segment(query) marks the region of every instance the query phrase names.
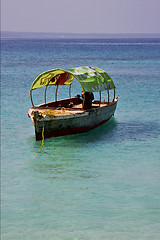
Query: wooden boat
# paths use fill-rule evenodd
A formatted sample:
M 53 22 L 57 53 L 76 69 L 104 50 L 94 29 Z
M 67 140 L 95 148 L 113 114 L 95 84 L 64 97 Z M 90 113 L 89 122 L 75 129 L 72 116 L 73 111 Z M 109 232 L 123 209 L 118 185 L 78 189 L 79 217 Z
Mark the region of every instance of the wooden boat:
M 30 90 L 30 94 L 32 106 L 29 110 L 28 115 L 31 118 L 35 128 L 35 132 L 36 140 L 41 140 L 42 138 L 46 138 L 78 133 L 88 131 L 106 122 L 114 115 L 116 108 L 118 99 L 115 95 L 115 86 L 112 79 L 110 77 L 105 71 L 96 67 L 76 67 L 78 68 L 64 69 L 56 69 L 45 72 L 39 75 L 35 80 L 32 85 Z M 32 97 L 32 91 L 41 87 L 45 87 L 44 102 L 45 103 L 35 106 L 34 105 Z M 59 85 L 69 85 L 69 98 L 60 100 L 57 100 L 57 91 Z M 74 97 L 71 97 L 71 85 L 74 79 L 78 81 L 80 84 L 83 92 L 82 97 L 78 94 Z M 46 103 L 46 92 L 49 85 L 56 86 L 55 97 L 55 101 Z M 101 92 L 106 90 L 108 97 L 107 101 L 101 101 Z M 99 92 L 99 100 L 94 100 L 93 92 Z M 110 96 L 109 94 L 110 90 L 114 90 L 114 96 L 112 101 L 110 101 Z

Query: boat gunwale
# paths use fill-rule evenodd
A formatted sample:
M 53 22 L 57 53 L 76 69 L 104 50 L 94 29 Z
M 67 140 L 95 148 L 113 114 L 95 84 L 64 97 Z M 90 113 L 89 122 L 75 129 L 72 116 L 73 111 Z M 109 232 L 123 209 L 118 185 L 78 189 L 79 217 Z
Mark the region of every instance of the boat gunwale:
M 99 111 L 97 110 L 104 108 L 109 107 L 117 103 L 117 99 L 116 99 L 113 101 L 108 103 L 108 102 L 95 103 L 93 101 L 91 109 L 86 109 L 85 111 L 82 107 L 78 108 L 74 107 L 69 108 L 61 107 L 58 108 L 54 107 L 40 106 L 45 104 L 43 104 L 36 106 L 33 107 L 29 109 L 29 114 L 30 116 L 34 114 L 34 112 L 37 112 L 37 110 L 40 114 L 45 116 L 45 111 L 54 111 L 55 114 L 49 114 L 47 115 L 52 117 L 54 116 L 58 117 L 59 116 L 67 116 L 72 114 L 74 115 L 78 114 L 82 114 L 86 112 L 91 112 L 95 110 Z M 63 113 L 61 114 L 60 115 L 60 110 Z M 83 104 L 78 104 L 81 105 Z M 57 110 L 57 115 L 56 113 Z

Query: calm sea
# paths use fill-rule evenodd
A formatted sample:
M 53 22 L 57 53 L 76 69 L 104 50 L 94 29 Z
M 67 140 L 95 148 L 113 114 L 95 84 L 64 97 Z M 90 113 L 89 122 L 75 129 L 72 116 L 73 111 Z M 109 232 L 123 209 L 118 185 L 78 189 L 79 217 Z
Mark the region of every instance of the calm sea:
M 1 232 L 2 240 L 111 240 L 149 240 L 160 240 L 160 39 L 1 39 L 1 76 L 2 80 L 1 87 L 2 91 L 1 98 L 1 178 L 2 208 L 1 212 L 2 226 Z M 27 117 L 28 110 L 31 106 L 29 92 L 32 83 L 39 74 L 50 69 L 59 68 L 69 68 L 78 66 L 96 66 L 107 71 L 114 81 L 116 86 L 116 94 L 119 98 L 117 109 L 114 117 L 108 123 L 89 132 L 81 134 L 46 139 L 43 147 L 37 157 L 33 159 L 41 145 L 41 141 L 35 142 L 34 130 L 31 120 Z M 43 102 L 43 92 L 36 90 L 34 96 L 34 102 Z M 48 90 L 48 100 L 54 99 L 54 87 Z M 71 94 L 82 93 L 77 82 Z M 61 89 L 58 97 L 63 97 L 69 89 Z

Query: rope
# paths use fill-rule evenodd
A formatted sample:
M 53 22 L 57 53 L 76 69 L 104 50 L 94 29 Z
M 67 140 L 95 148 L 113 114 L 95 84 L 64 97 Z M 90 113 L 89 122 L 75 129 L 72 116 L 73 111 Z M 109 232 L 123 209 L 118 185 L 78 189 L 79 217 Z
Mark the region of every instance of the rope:
M 43 116 L 43 121 L 42 136 L 42 143 L 38 151 L 34 157 L 33 156 L 32 162 L 34 160 L 39 153 L 44 144 L 44 118 Z M 41 116 L 44 115 L 53 115 L 54 112 L 55 114 L 55 110 L 53 111 L 54 110 L 50 111 L 48 111 L 50 110 L 46 111 L 40 114 Z M 66 109 L 64 107 L 60 108 L 62 107 L 59 107 L 55 109 L 57 110 L 61 110 L 61 112 L 59 113 L 56 112 L 56 114 L 63 114 L 64 113 L 65 115 L 65 111 Z M 69 114 L 73 114 L 75 113 L 71 113 Z
M 66 114 L 65 110 L 66 112 L 66 108 L 64 107 L 60 108 L 62 107 L 59 107 L 54 110 L 49 110 L 39 113 L 42 115 L 50 116 L 53 115 Z M 73 113 L 68 111 L 67 114 L 76 114 L 74 113 Z M 59 111 L 60 110 L 62 111 Z
M 43 117 L 43 122 L 42 135 L 42 143 L 38 151 L 35 156 L 34 156 L 32 160 L 34 160 L 40 151 L 42 147 L 44 144 L 44 119 Z

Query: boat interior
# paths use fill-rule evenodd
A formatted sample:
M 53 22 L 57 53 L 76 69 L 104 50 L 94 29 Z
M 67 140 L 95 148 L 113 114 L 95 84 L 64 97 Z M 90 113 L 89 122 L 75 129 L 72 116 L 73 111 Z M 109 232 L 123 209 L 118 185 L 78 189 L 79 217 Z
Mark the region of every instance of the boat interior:
M 101 107 L 114 104 L 114 100 L 111 102 L 107 102 L 103 101 L 103 102 L 96 100 L 92 100 L 94 99 L 92 95 L 92 97 L 88 97 L 84 96 L 83 99 L 79 96 L 81 95 L 77 95 L 76 97 L 72 98 L 64 99 L 57 101 L 55 101 L 38 105 L 37 106 L 33 106 L 30 110 L 32 110 L 32 112 L 38 111 L 42 113 L 47 110 L 51 111 L 54 110 L 59 111 L 57 110 L 70 111 L 76 112 L 78 113 Z

